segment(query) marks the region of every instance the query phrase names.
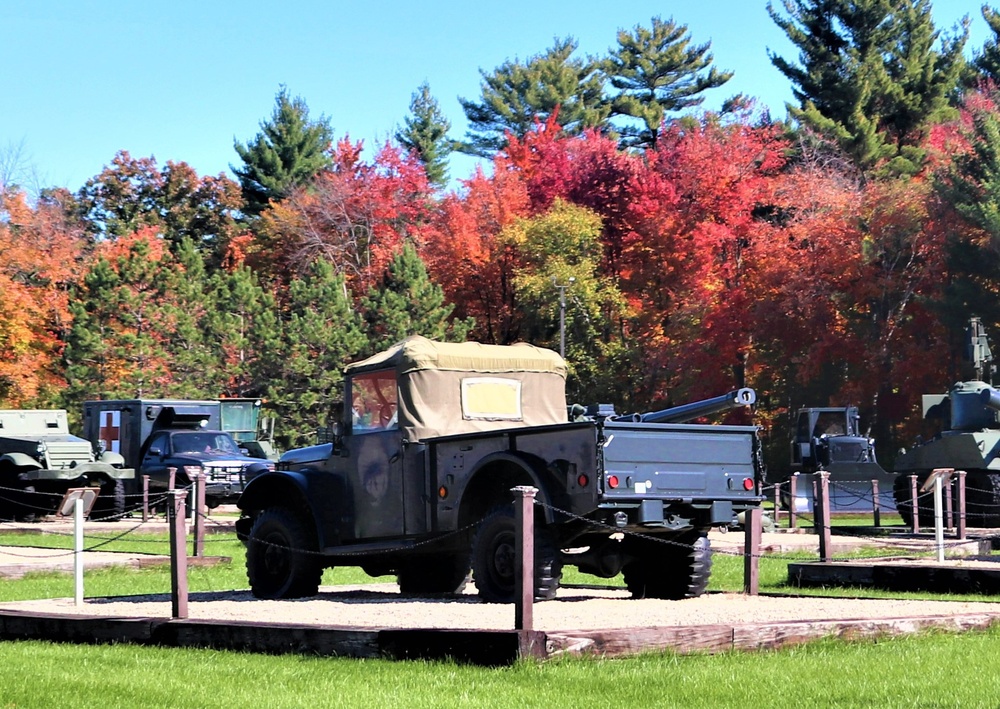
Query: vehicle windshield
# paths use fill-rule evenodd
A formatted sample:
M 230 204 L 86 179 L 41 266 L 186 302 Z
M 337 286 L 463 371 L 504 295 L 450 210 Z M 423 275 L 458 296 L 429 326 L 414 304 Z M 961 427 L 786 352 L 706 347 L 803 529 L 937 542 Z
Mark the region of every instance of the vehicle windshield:
M 172 439 L 174 453 L 219 453 L 241 455 L 241 451 L 230 436 L 226 433 L 214 432 L 186 432 L 173 434 Z

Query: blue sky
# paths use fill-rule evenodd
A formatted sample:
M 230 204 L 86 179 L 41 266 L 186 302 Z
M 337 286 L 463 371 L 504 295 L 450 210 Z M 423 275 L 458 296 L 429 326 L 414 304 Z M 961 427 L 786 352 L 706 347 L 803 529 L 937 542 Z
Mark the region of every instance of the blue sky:
M 694 43 L 711 42 L 717 67 L 736 72 L 729 84 L 707 93 L 705 107 L 716 108 L 729 96 L 740 92 L 758 98 L 777 118 L 785 115 L 784 103 L 792 99 L 790 86 L 768 60 L 767 49 L 792 59 L 797 53 L 767 14 L 765 0 L 708 0 L 701 3 L 634 0 L 607 2 L 550 0 L 485 2 L 436 1 L 427 3 L 369 2 L 173 0 L 156 4 L 135 0 L 0 0 L 0 66 L 6 68 L 0 110 L 0 167 L 27 187 L 62 186 L 75 190 L 104 167 L 120 149 L 134 156 L 188 162 L 200 175 L 226 173 L 238 161 L 232 142 L 251 140 L 272 111 L 280 85 L 306 100 L 313 117 L 326 116 L 337 135 L 364 140 L 368 149 L 387 140 L 406 117 L 412 93 L 425 80 L 452 125 L 452 137 L 463 137 L 466 123 L 457 97 L 476 99 L 480 96 L 480 69 L 490 71 L 508 59 L 525 59 L 552 46 L 554 38 L 572 36 L 579 41 L 579 55 L 604 55 L 615 43 L 617 29 L 649 24 L 653 15 L 687 25 Z M 968 51 L 981 48 L 989 32 L 976 3 L 954 0 L 932 0 L 935 23 L 947 31 L 967 12 L 973 22 Z M 470 175 L 474 162 L 458 157 L 450 166 L 453 179 Z

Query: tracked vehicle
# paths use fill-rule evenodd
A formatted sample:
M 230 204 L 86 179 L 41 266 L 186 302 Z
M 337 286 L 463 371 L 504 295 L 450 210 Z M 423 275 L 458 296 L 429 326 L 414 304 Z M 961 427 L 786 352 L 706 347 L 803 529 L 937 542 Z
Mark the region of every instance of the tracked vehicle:
M 966 332 L 966 359 L 972 364 L 975 374 L 973 380 L 956 382 L 946 394 L 923 395 L 923 417 L 939 429 L 929 440 L 919 440 L 910 448 L 900 452 L 894 467 L 897 477 L 894 490 L 896 506 L 905 523 L 910 525 L 913 519 L 912 498 L 909 476 L 916 475 L 921 488 L 933 469 L 948 468 L 966 471 L 966 524 L 973 527 L 1000 527 L 1000 398 L 1000 392 L 991 384 L 996 370 L 986 334 L 979 318 L 973 317 Z M 924 494 L 918 498 L 918 519 L 925 524 L 933 523 L 934 513 L 932 495 Z

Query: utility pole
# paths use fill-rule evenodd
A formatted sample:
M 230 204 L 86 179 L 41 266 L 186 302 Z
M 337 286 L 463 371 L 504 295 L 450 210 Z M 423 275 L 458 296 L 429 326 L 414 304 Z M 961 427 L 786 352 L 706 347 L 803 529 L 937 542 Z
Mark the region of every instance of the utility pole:
M 562 285 L 558 284 L 554 276 L 552 279 L 555 286 L 560 292 L 560 356 L 565 358 L 565 319 L 566 303 L 565 294 L 566 288 L 570 287 L 575 281 L 575 277 L 569 277 L 568 283 Z

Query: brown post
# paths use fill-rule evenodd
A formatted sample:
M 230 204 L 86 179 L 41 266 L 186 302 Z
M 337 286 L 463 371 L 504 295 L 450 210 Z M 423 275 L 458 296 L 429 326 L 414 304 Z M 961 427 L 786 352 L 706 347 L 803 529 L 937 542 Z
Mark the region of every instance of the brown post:
M 204 557 L 205 519 L 205 490 L 207 477 L 203 474 L 198 473 L 194 477 L 196 493 L 194 504 L 194 542 L 193 555 L 196 557 Z
M 176 482 L 176 475 L 177 469 L 174 467 L 168 467 L 168 490 L 174 490 Z
M 533 630 L 534 567 L 534 514 L 533 505 L 538 489 L 530 486 L 518 486 L 511 489 L 514 495 L 516 529 L 515 540 L 515 630 Z
M 142 520 L 144 523 L 148 521 L 149 517 L 149 475 L 142 475 Z
M 780 492 L 782 483 L 779 482 L 774 485 L 773 507 L 774 523 L 777 527 L 780 521 L 780 513 L 781 501 Z
M 170 536 L 171 562 L 171 595 L 172 617 L 178 619 L 188 618 L 188 604 L 187 559 L 185 517 L 186 512 L 185 505 L 186 491 L 170 490 L 168 494 L 168 525 Z
M 872 483 L 873 509 L 873 521 L 876 528 L 880 528 L 880 501 L 878 480 L 873 478 Z
M 788 527 L 793 530 L 797 525 L 796 503 L 797 485 L 797 480 L 800 473 L 795 471 L 790 477 L 789 482 L 790 505 L 789 512 L 789 522 Z
M 966 471 L 959 470 L 955 472 L 957 489 L 956 493 L 957 501 L 958 514 L 957 535 L 959 540 L 966 540 L 966 525 L 967 521 L 966 508 Z
M 762 511 L 758 506 L 745 513 L 744 593 L 748 595 L 758 595 L 759 589 L 759 553 L 762 528 Z
M 915 535 L 920 532 L 919 512 L 919 506 L 917 480 L 917 475 L 910 475 L 911 499 L 912 525 L 912 531 Z
M 817 491 L 815 509 L 815 516 L 819 541 L 819 549 L 820 561 L 825 562 L 831 561 L 831 532 L 829 518 L 829 471 L 818 471 L 814 476 L 814 482 Z

